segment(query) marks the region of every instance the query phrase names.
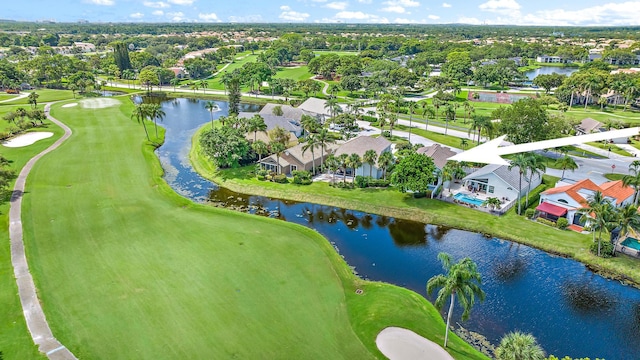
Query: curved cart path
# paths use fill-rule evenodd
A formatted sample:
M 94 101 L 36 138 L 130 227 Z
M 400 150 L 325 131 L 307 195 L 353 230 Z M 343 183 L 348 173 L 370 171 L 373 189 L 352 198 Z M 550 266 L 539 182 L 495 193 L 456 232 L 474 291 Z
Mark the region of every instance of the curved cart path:
M 24 248 L 21 215 L 22 196 L 25 190 L 25 182 L 34 164 L 43 156 L 59 147 L 65 140 L 71 136 L 71 129 L 49 115 L 50 104 L 46 104 L 45 111 L 47 118 L 64 130 L 64 135 L 49 147 L 30 159 L 21 171 L 16 181 L 10 202 L 9 227 L 11 250 L 11 258 L 21 303 L 27 326 L 34 342 L 47 357 L 52 360 L 74 360 L 78 359 L 54 337 L 47 321 L 36 293 L 36 288 L 32 277 L 30 273 Z

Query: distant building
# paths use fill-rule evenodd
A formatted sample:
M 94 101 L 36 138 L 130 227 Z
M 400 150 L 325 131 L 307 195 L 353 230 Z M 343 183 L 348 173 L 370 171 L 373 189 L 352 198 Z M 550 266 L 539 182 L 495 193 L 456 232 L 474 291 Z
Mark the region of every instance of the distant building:
M 96 51 L 96 47 L 95 45 L 91 43 L 81 42 L 74 42 L 74 44 L 73 46 L 80 49 L 81 51 L 85 53 L 90 52 L 94 52 Z
M 179 79 L 183 79 L 187 77 L 188 75 L 187 71 L 182 67 L 171 67 L 167 69 L 171 70 L 174 73 L 175 77 Z
M 536 56 L 536 62 L 541 63 L 567 63 L 571 62 L 569 60 L 559 56 L 553 56 L 544 55 L 540 56 Z

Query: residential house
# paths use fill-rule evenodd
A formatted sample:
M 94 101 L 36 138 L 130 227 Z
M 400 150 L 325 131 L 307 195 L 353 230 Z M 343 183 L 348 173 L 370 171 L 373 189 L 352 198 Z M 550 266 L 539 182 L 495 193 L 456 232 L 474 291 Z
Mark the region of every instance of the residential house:
M 591 118 L 586 118 L 581 121 L 581 123 L 576 126 L 576 135 L 582 135 L 601 132 L 607 131 L 607 130 L 602 123 L 598 121 Z M 610 143 L 621 144 L 628 144 L 628 137 L 621 137 L 617 138 L 610 139 Z
M 515 166 L 509 170 L 509 165 L 503 165 L 491 164 L 481 168 L 463 178 L 463 187 L 468 190 L 477 193 L 483 194 L 487 197 L 496 197 L 508 202 L 517 199 L 519 192 L 521 196 L 525 196 L 529 188 L 528 176 L 523 176 L 520 180 L 519 167 Z M 533 189 L 541 184 L 542 179 L 540 175 L 533 174 L 530 188 Z M 518 191 L 521 181 L 521 191 Z
M 569 63 L 569 60 L 559 56 L 554 56 L 542 55 L 536 57 L 536 62 L 541 63 Z
M 267 131 L 259 131 L 254 134 L 253 132 L 248 132 L 245 136 L 245 137 L 249 142 L 253 142 L 255 140 L 259 140 L 269 144 L 271 140 Z M 290 132 L 289 135 L 289 139 L 287 145 L 288 146 L 293 146 L 297 144 L 298 143 L 298 139 L 295 134 L 294 134 Z
M 185 69 L 186 68 L 180 67 L 171 67 L 167 69 L 170 70 L 174 73 L 174 74 L 177 79 L 183 79 L 187 77 L 188 75 L 188 74 Z
M 285 115 L 281 116 L 270 114 L 264 114 L 260 113 L 260 115 L 264 120 L 264 121 L 267 126 L 267 131 L 271 131 L 277 127 L 285 128 L 284 129 L 295 135 L 296 139 L 301 136 L 303 131 L 302 126 L 299 121 L 290 118 Z M 238 113 L 238 118 L 244 118 L 249 119 L 257 113 L 243 112 Z
M 575 225 L 572 229 L 579 230 L 585 225 L 585 221 L 582 217 L 581 210 L 585 208 L 589 199 L 593 196 L 596 191 L 600 191 L 614 206 L 619 207 L 633 202 L 634 188 L 623 185 L 621 180 L 611 181 L 598 185 L 589 179 L 584 179 L 573 184 L 555 187 L 542 192 L 540 196 L 540 204 L 536 209 L 541 217 L 554 221 L 561 217 L 565 217 L 571 225 Z
M 429 146 L 419 148 L 416 153 L 422 154 L 432 159 L 437 169 L 440 170 L 445 166 L 449 158 L 457 154 L 448 147 L 442 146 L 439 144 L 434 144 Z M 441 185 L 440 180 L 442 179 L 437 178 L 433 184 L 437 186 Z M 441 184 L 445 187 L 449 185 L 447 181 Z
M 343 154 L 351 155 L 352 154 L 357 154 L 362 158 L 368 150 L 375 150 L 378 159 L 383 152 L 390 152 L 392 143 L 384 137 L 359 136 L 350 140 L 339 146 L 335 152 L 335 156 L 337 157 Z M 383 175 L 383 171 L 377 165 L 377 163 L 372 166 L 363 162 L 363 164 L 355 170 L 355 174 L 352 173 L 352 169 L 347 169 L 347 175 L 352 176 L 367 176 L 371 175 L 374 179 L 380 179 Z
M 297 107 L 308 115 L 313 116 L 323 121 L 327 118 L 331 116 L 330 110 L 326 108 L 326 101 L 318 98 L 310 97 Z
M 94 52 L 96 51 L 96 47 L 95 45 L 91 43 L 81 42 L 74 42 L 73 46 L 81 50 L 81 52 L 85 53 L 90 52 Z
M 608 92 L 604 94 L 603 94 L 599 97 L 604 98 L 607 100 L 607 104 L 615 106 L 619 105 L 624 104 L 625 100 L 625 97 L 621 94 L 613 90 L 606 91 Z
M 292 171 L 301 170 L 312 171 L 315 158 L 315 166 L 319 167 L 321 163 L 325 160 L 328 155 L 334 151 L 336 146 L 332 144 L 327 146 L 324 151 L 324 157 L 322 156 L 323 152 L 319 147 L 314 149 L 313 154 L 310 148 L 303 152 L 303 148 L 305 144 L 301 143 L 285 150 L 278 159 L 276 155 L 273 154 L 262 159 L 259 163 L 262 168 L 267 170 L 282 173 L 280 174 L 291 175 Z M 278 167 L 280 167 L 280 171 L 278 171 Z
M 275 107 L 280 107 L 282 111 L 283 115 L 282 116 L 286 118 L 291 119 L 295 121 L 300 122 L 302 117 L 305 113 L 303 110 L 289 105 L 283 105 L 268 103 L 260 110 L 259 114 L 264 117 L 266 115 L 274 115 L 273 111 Z

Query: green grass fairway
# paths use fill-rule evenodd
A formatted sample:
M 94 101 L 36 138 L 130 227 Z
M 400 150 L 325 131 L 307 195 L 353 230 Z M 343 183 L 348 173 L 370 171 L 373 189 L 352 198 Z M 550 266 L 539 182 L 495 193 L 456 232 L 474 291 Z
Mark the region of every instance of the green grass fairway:
M 294 68 L 286 68 L 280 67 L 274 77 L 275 78 L 288 78 L 292 79 L 296 81 L 303 80 L 311 78 L 313 74 L 309 72 L 307 66 L 301 66 Z
M 159 177 L 162 171 L 150 145 L 142 144 L 143 128 L 129 118 L 133 105 L 122 96 L 123 106 L 97 110 L 54 107 L 52 114 L 72 127 L 74 134 L 63 146 L 37 163 L 29 177 L 23 210 L 23 222 L 27 252 L 44 310 L 56 337 L 81 359 L 355 359 L 382 358 L 374 343 L 375 336 L 382 328 L 392 325 L 410 328 L 441 344 L 444 339 L 444 322 L 436 310 L 419 295 L 397 287 L 358 280 L 328 242 L 312 230 L 284 222 L 195 204 L 177 195 Z M 459 359 L 487 359 L 453 335 L 450 352 Z M 355 288 L 362 288 L 365 294 L 355 295 Z
M 30 90 L 27 92 L 36 92 L 39 96 L 37 100 L 38 103 L 42 103 L 47 102 L 64 100 L 73 99 L 73 92 L 69 90 L 40 89 Z M 23 98 L 7 102 L 2 104 L 12 105 L 19 104 L 29 104 L 28 98 Z

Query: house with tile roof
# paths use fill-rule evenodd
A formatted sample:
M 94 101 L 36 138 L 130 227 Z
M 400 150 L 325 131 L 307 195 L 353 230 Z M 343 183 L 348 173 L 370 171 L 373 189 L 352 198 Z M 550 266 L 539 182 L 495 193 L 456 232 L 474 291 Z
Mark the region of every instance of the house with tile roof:
M 516 166 L 510 169 L 508 165 L 491 164 L 481 168 L 463 178 L 463 187 L 468 190 L 489 197 L 496 197 L 508 202 L 518 198 L 518 194 L 525 196 L 529 188 L 533 189 L 541 184 L 542 179 L 540 175 L 534 174 L 531 180 L 531 184 L 529 184 L 528 173 L 520 179 L 520 168 Z
M 607 200 L 614 206 L 619 207 L 629 204 L 633 202 L 634 189 L 628 186 L 624 186 L 621 180 L 611 181 L 598 185 L 589 179 L 584 179 L 573 184 L 561 186 L 549 189 L 541 193 L 540 200 L 540 204 L 536 209 L 539 215 L 549 220 L 556 221 L 561 217 L 566 217 L 570 225 L 575 225 L 574 230 L 583 230 L 580 228 L 586 224 L 580 211 L 586 207 L 589 199 L 594 195 L 596 191 L 600 191 Z
M 317 117 L 323 121 L 327 118 L 331 116 L 330 112 L 326 107 L 326 100 L 322 99 L 311 97 L 298 106 L 298 109 L 302 110 L 309 115 Z
M 272 114 L 267 113 L 263 114 L 261 111 L 260 115 L 264 120 L 264 121 L 267 126 L 267 131 L 271 131 L 277 127 L 280 127 L 295 135 L 296 139 L 301 136 L 303 131 L 301 123 L 299 121 L 287 116 L 288 115 L 279 116 Z M 238 118 L 250 119 L 257 113 L 245 112 L 241 112 L 238 114 Z
M 361 159 L 368 150 L 375 150 L 378 159 L 383 152 L 390 152 L 392 143 L 384 137 L 359 136 L 350 140 L 339 146 L 335 152 L 335 156 L 337 157 L 343 154 L 351 155 L 352 154 L 358 154 Z M 376 179 L 380 179 L 383 175 L 383 171 L 375 164 L 372 166 L 363 162 L 363 164 L 355 170 L 355 174 L 351 174 L 352 169 L 347 169 L 347 176 L 371 176 Z
M 281 174 L 290 175 L 293 171 L 300 170 L 312 171 L 313 169 L 314 161 L 316 167 L 319 167 L 322 162 L 335 150 L 336 145 L 332 144 L 326 146 L 323 153 L 320 147 L 315 148 L 313 152 L 309 149 L 306 151 L 302 151 L 305 144 L 301 143 L 285 150 L 278 159 L 275 154 L 269 156 L 262 159 L 259 163 L 262 168 L 267 170 L 276 172 Z
M 434 144 L 429 146 L 419 148 L 416 152 L 431 158 L 438 169 L 442 169 L 446 164 L 449 158 L 457 154 L 448 147 L 442 146 L 439 144 Z
M 268 103 L 260 110 L 259 114 L 264 117 L 269 115 L 274 117 L 274 108 L 279 106 L 281 109 L 283 114 L 282 116 L 289 119 L 299 122 L 301 121 L 302 117 L 306 113 L 302 109 L 296 108 L 289 105 Z
M 601 132 L 604 127 L 602 123 L 594 119 L 590 118 L 584 118 L 576 127 L 576 135 L 582 135 Z

